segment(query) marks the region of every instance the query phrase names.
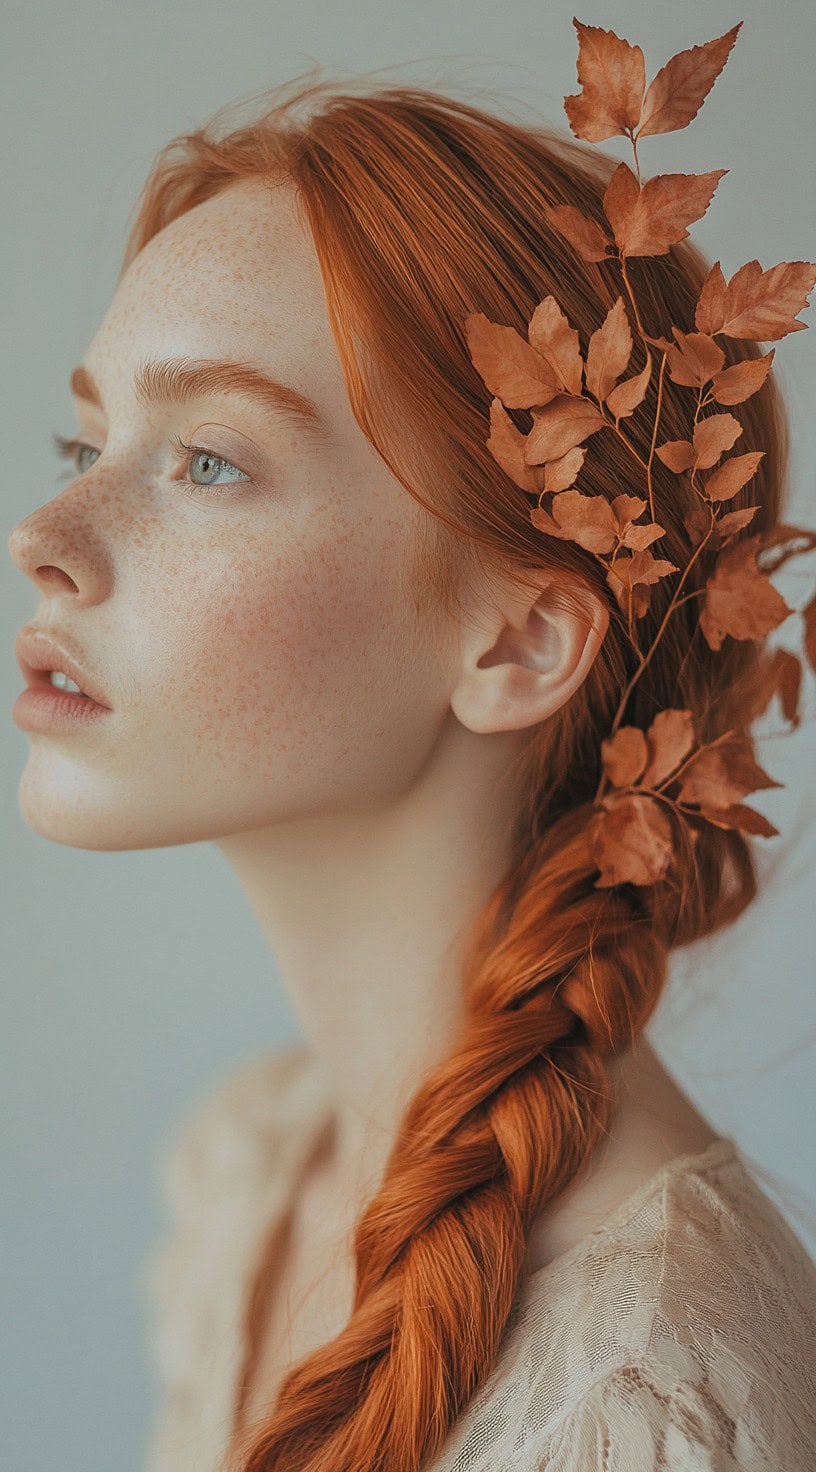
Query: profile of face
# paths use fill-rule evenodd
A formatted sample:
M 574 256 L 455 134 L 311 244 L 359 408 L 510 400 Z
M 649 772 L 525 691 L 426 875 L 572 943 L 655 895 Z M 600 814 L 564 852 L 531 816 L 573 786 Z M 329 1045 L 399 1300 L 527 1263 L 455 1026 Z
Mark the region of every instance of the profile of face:
M 382 801 L 406 785 L 421 765 L 448 706 L 452 651 L 411 589 L 409 571 L 419 518 L 427 515 L 390 473 L 353 418 L 327 313 L 314 247 L 295 214 L 293 189 L 246 180 L 190 210 L 157 234 L 131 263 L 83 359 L 105 408 L 77 398 L 79 469 L 64 489 L 17 524 L 8 543 L 12 558 L 36 586 L 41 602 L 32 623 L 63 636 L 107 696 L 112 715 L 66 734 L 33 733 L 18 798 L 31 828 L 59 842 L 94 849 L 141 848 L 204 840 L 298 817 Z M 249 363 L 313 399 L 328 427 L 319 437 L 246 398 L 209 392 L 182 404 L 149 404 L 134 392 L 135 375 L 145 361 L 180 357 Z M 173 434 L 208 450 L 181 461 L 171 444 Z
M 522 731 L 564 703 L 592 663 L 606 624 L 594 601 L 583 619 L 529 604 L 530 594 L 509 586 L 495 626 L 441 621 L 433 598 L 418 588 L 413 566 L 421 521 L 430 515 L 395 478 L 354 419 L 329 318 L 314 244 L 296 209 L 294 185 L 237 182 L 169 223 L 131 261 L 82 360 L 99 404 L 77 395 L 77 472 L 57 495 L 19 522 L 8 539 L 11 556 L 36 587 L 41 601 L 29 625 L 49 632 L 78 658 L 112 707 L 105 719 L 57 733 L 32 732 L 19 790 L 20 812 L 31 829 L 57 842 L 90 849 L 134 849 L 222 839 L 299 819 L 387 806 L 409 791 L 451 734 L 472 742 L 470 756 L 491 732 L 491 770 L 481 767 L 483 786 L 492 789 Z M 252 399 L 208 387 L 174 403 L 144 390 L 144 366 L 175 359 L 246 364 L 311 399 L 326 426 L 318 434 Z M 460 799 L 469 755 L 458 748 L 445 770 Z M 200 450 L 180 455 L 174 436 Z

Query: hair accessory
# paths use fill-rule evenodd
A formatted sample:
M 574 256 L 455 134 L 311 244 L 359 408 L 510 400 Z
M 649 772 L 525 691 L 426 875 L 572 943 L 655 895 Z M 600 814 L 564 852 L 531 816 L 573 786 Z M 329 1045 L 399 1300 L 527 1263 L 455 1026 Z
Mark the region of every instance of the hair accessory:
M 674 339 L 649 335 L 643 327 L 627 270 L 630 257 L 661 255 L 688 236 L 687 225 L 702 217 L 725 170 L 640 176 L 637 144 L 645 136 L 679 130 L 693 120 L 727 59 L 743 21 L 720 37 L 673 55 L 646 88 L 643 51 L 610 31 L 574 20 L 579 42 L 577 72 L 582 91 L 563 100 L 574 135 L 592 143 L 619 135 L 632 140 L 636 173 L 621 161 L 602 197 L 608 232 L 572 205 L 550 206 L 546 216 L 586 262 L 617 261 L 623 289 L 582 354 L 578 333 L 551 294 L 537 304 L 526 337 L 476 311 L 464 320 L 472 362 L 491 393 L 489 451 L 506 474 L 536 501 L 530 520 L 544 534 L 573 542 L 602 564 L 611 594 L 622 612 L 637 660 L 601 749 L 602 769 L 591 827 L 592 852 L 599 871 L 595 887 L 652 884 L 667 875 L 675 849 L 675 821 L 685 822 L 692 841 L 701 822 L 769 837 L 779 830 L 742 799 L 760 789 L 781 786 L 756 763 L 750 738 L 734 730 L 702 743 L 689 709 L 661 709 L 647 730 L 623 723 L 630 697 L 677 608 L 699 595 L 699 628 L 710 649 L 719 651 L 725 639 L 761 641 L 793 612 L 768 576 L 791 558 L 816 547 L 816 532 L 787 525 L 743 537 L 759 506 L 729 510 L 729 503 L 751 479 L 765 451 L 754 449 L 725 458 L 744 430 L 728 409 L 762 388 L 776 351 L 728 366 L 718 337 L 771 341 L 808 326 L 797 318 L 816 282 L 816 262 L 783 262 L 765 271 L 752 259 L 726 281 L 718 261 L 711 267 L 695 305 L 695 332 L 670 327 Z M 587 495 L 576 484 L 587 453 L 583 441 L 603 430 L 616 434 L 631 451 L 643 494 Z M 661 527 L 652 484 L 653 455 L 678 476 L 689 476 L 698 501 L 685 521 L 689 555 L 681 567 L 660 556 Z M 799 723 L 800 658 L 787 649 L 777 649 L 767 662 L 757 716 L 776 695 L 791 727 Z M 688 439 L 660 439 L 659 425 L 665 374 L 694 399 Z M 657 371 L 657 410 L 648 462 L 638 454 L 623 427 L 642 403 Z M 641 645 L 638 626 L 663 579 L 672 579 L 670 599 L 650 645 Z M 804 654 L 816 671 L 816 595 L 802 609 Z M 699 593 L 686 590 L 692 567 L 713 556 L 711 571 Z M 527 409 L 534 421 L 527 435 L 517 428 L 506 409 Z M 631 374 L 634 332 L 645 346 L 645 366 Z M 700 415 L 713 402 L 725 411 Z

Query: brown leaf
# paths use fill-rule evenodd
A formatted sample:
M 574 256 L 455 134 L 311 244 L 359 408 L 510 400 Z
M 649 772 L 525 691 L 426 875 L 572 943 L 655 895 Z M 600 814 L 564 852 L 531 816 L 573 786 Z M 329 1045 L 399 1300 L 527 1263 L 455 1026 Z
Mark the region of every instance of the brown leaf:
M 727 829 L 737 829 L 751 834 L 769 837 L 777 835 L 779 831 L 768 819 L 751 807 L 743 804 L 738 804 L 724 809 L 700 809 L 700 815 L 715 826 Z
M 707 499 L 714 502 L 720 502 L 732 499 L 753 476 L 760 461 L 764 457 L 765 451 L 755 451 L 731 457 L 711 473 L 704 485 L 704 493 Z
M 596 815 L 591 828 L 591 839 L 594 857 L 600 871 L 595 887 L 608 887 L 622 883 L 648 885 L 662 879 L 668 870 L 673 851 L 671 823 L 660 802 L 642 794 L 630 794 L 608 799 Z
M 564 97 L 564 106 L 572 131 L 577 137 L 596 142 L 621 134 L 627 136 L 639 125 L 645 86 L 645 64 L 642 50 L 601 27 L 585 24 L 572 17 L 578 36 L 577 76 L 583 92 Z
M 528 327 L 528 336 L 531 346 L 548 362 L 554 376 L 564 391 L 579 396 L 582 391 L 583 359 L 581 353 L 578 332 L 570 324 L 568 319 L 554 297 L 548 295 L 536 307 Z
M 705 747 L 694 757 L 684 771 L 678 796 L 678 801 L 716 809 L 728 808 L 752 792 L 782 785 L 766 773 L 754 760 L 752 744 L 747 738 L 737 737 L 719 744 Z
M 593 332 L 589 340 L 586 365 L 586 387 L 588 392 L 603 403 L 628 365 L 632 349 L 632 336 L 623 299 L 619 294 L 599 328 Z
M 710 649 L 719 650 L 726 635 L 740 640 L 760 639 L 777 627 L 792 611 L 778 591 L 757 567 L 756 556 L 759 537 L 752 537 L 736 542 L 730 542 L 719 554 L 713 573 L 706 583 L 704 604 L 698 621 Z
M 776 340 L 791 332 L 805 329 L 808 324 L 796 320 L 796 314 L 808 305 L 807 296 L 816 283 L 816 263 L 804 261 L 783 262 L 763 272 L 758 260 L 754 259 L 741 267 L 726 285 L 718 261 L 712 267 L 698 300 L 694 321 L 699 330 L 758 341 Z
M 576 207 L 570 205 L 544 206 L 544 214 L 550 223 L 572 246 L 580 257 L 588 261 L 599 261 L 614 253 L 614 243 L 596 222 L 586 216 Z
M 802 610 L 804 629 L 804 647 L 806 656 L 811 669 L 816 673 L 816 594 Z
M 668 708 L 658 713 L 648 730 L 648 741 L 651 757 L 648 765 L 641 778 L 641 786 L 653 788 L 659 786 L 679 767 L 694 746 L 695 736 L 691 712 L 685 709 Z
M 567 490 L 554 497 L 551 506 L 554 528 L 539 518 L 534 520 L 534 524 L 560 538 L 573 541 L 589 551 L 599 553 L 611 551 L 617 540 L 617 525 L 610 505 L 602 495 L 584 495 L 576 490 Z
M 793 557 L 802 555 L 816 548 L 816 531 L 787 524 L 778 524 L 759 535 L 758 565 L 763 572 L 772 573 Z
M 629 726 L 623 726 L 613 736 L 601 742 L 601 750 L 603 766 L 610 783 L 617 788 L 627 787 L 636 783 L 647 761 L 648 751 L 646 737 L 640 728 Z
M 752 520 L 759 508 L 756 504 L 724 514 L 716 520 L 716 545 L 721 546 L 746 527 Z
M 490 414 L 491 432 L 486 443 L 494 459 L 511 479 L 524 490 L 535 494 L 541 492 L 543 477 L 540 469 L 528 466 L 524 458 L 524 449 L 527 437 L 515 425 L 497 397 L 491 401 Z
M 638 131 L 638 137 L 681 129 L 694 118 L 726 62 L 743 22 L 741 21 L 720 37 L 677 53 L 659 71 L 650 85 L 643 102 L 641 122 Z
M 767 378 L 776 350 L 772 348 L 768 353 L 755 359 L 744 360 L 725 368 L 714 376 L 711 389 L 712 397 L 720 404 L 735 404 L 744 401 L 760 389 Z
M 701 218 L 707 209 L 719 179 L 730 171 L 723 169 L 701 174 L 657 174 L 641 184 L 623 161 L 612 175 L 604 195 L 604 210 L 613 230 L 614 239 L 621 253 L 627 257 L 664 254 L 673 245 L 688 237 L 687 225 Z
M 700 333 L 684 333 L 675 326 L 671 328 L 677 340 L 676 345 L 671 345 L 667 352 L 667 370 L 670 378 L 678 384 L 696 387 L 702 387 L 718 373 L 725 361 L 725 352 L 709 335 Z
M 780 647 L 773 651 L 767 664 L 765 675 L 765 687 L 763 693 L 763 701 L 757 713 L 762 713 L 767 707 L 774 695 L 778 696 L 784 717 L 794 728 L 800 724 L 799 704 L 802 674 L 802 667 L 800 659 L 790 651 Z
M 582 467 L 586 456 L 586 449 L 581 447 L 575 447 L 558 459 L 544 463 L 544 491 L 550 493 L 557 493 L 567 489 L 573 485 L 577 475 Z
M 618 556 L 613 559 L 607 575 L 607 582 L 623 610 L 628 613 L 630 597 L 630 592 L 634 594 L 639 586 L 656 584 L 661 578 L 677 570 L 675 565 L 665 560 L 655 559 L 649 551 L 634 551 L 630 557 Z M 648 609 L 648 600 L 639 600 L 633 597 L 632 604 L 636 617 Z
M 643 400 L 648 390 L 652 367 L 651 355 L 647 354 L 646 364 L 640 373 L 619 383 L 607 396 L 606 403 L 609 410 L 616 419 L 629 417 Z
M 711 267 L 699 295 L 695 310 L 695 326 L 697 330 L 711 336 L 719 331 L 723 320 L 727 289 L 724 276 L 718 260 Z
M 698 546 L 706 534 L 710 530 L 713 508 L 707 513 L 704 507 L 696 500 L 691 509 L 684 517 L 684 525 L 689 536 L 692 546 Z
M 660 460 L 675 473 L 681 473 L 691 468 L 694 462 L 694 450 L 690 441 L 680 439 L 665 442 L 656 448 L 655 452 Z
M 533 425 L 526 438 L 525 459 L 530 464 L 558 459 L 592 434 L 605 427 L 606 421 L 595 405 L 589 399 L 560 395 L 543 407 L 533 409 Z
M 465 330 L 471 359 L 487 388 L 509 408 L 530 408 L 535 405 L 545 405 L 563 391 L 550 365 L 513 327 L 492 323 L 482 312 L 474 312 L 465 317 Z
M 646 508 L 646 502 L 642 498 L 624 494 L 620 494 L 612 500 L 611 507 L 618 526 L 623 545 L 634 550 L 643 550 L 665 533 L 665 529 L 657 524 L 649 522 L 635 526 L 635 518 L 641 515 Z
M 698 421 L 693 432 L 694 462 L 695 469 L 706 469 L 714 465 L 724 451 L 730 449 L 743 431 L 742 424 L 731 414 L 716 414 Z

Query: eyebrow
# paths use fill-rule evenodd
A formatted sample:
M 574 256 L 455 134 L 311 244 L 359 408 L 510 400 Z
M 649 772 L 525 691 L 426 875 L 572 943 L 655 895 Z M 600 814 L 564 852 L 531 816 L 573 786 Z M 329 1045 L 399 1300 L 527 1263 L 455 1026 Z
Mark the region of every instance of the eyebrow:
M 242 397 L 276 413 L 297 429 L 324 443 L 331 438 L 329 426 L 311 399 L 292 387 L 276 380 L 250 364 L 220 359 L 195 359 L 181 357 L 177 358 L 147 360 L 138 366 L 134 381 L 135 398 L 145 407 L 169 404 L 184 404 L 196 397 L 215 394 Z M 74 396 L 103 409 L 101 394 L 90 372 L 83 363 L 72 369 L 69 378 L 69 386 Z

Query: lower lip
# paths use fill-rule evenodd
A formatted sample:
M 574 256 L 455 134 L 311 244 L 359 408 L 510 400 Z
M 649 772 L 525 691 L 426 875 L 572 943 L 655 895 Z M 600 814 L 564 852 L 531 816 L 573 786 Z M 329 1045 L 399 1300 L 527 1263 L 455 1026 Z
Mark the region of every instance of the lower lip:
M 16 725 L 22 729 L 39 732 L 69 731 L 78 727 L 92 725 L 112 714 L 111 710 L 88 697 L 84 698 L 52 687 L 42 685 L 28 688 L 19 695 L 12 709 L 12 718 Z

